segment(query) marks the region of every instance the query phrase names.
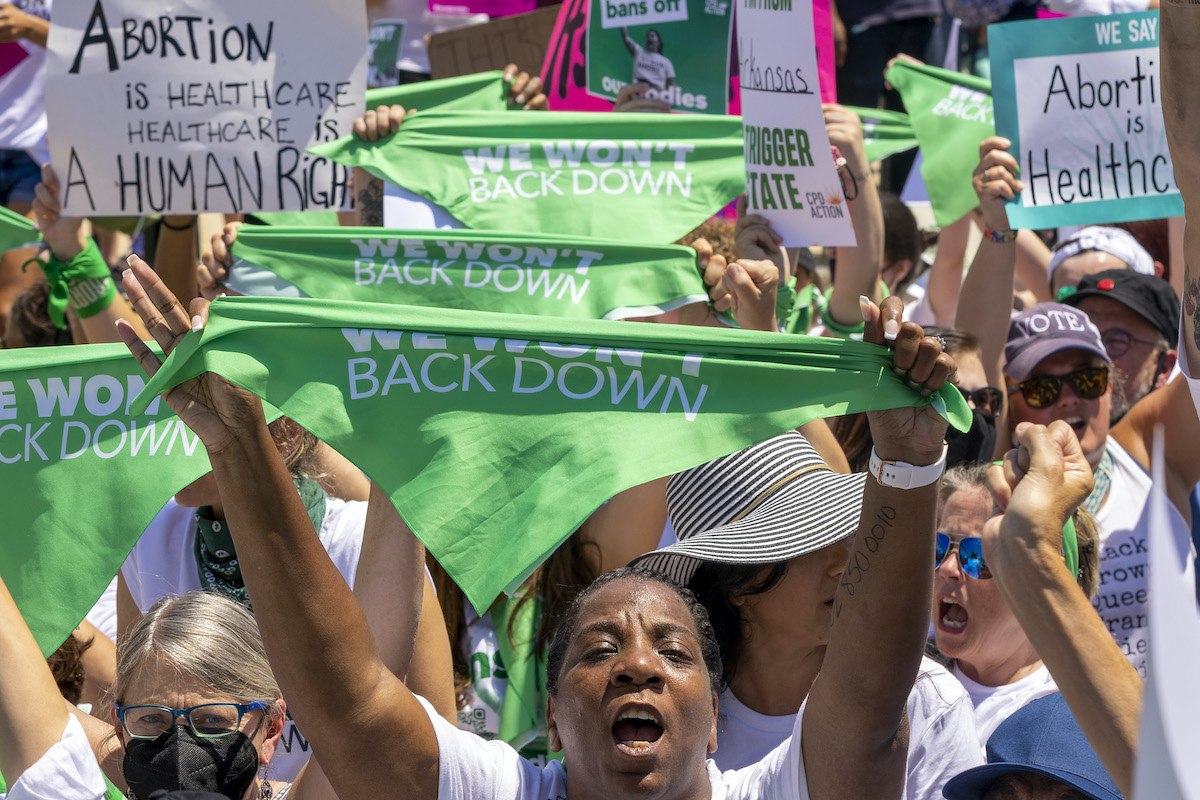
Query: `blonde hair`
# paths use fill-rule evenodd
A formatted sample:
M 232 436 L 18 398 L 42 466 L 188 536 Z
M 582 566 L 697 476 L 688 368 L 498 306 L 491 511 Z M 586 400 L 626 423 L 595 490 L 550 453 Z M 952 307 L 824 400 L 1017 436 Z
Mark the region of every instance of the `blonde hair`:
M 118 644 L 115 698 L 119 705 L 125 704 L 132 679 L 139 669 L 150 663 L 166 664 L 195 679 L 214 694 L 232 698 L 241 703 L 278 700 L 281 694 L 268 662 L 255 619 L 243 606 L 221 595 L 196 591 L 179 596 L 164 598 L 155 603 Z M 278 705 L 272 705 L 269 716 L 282 715 Z

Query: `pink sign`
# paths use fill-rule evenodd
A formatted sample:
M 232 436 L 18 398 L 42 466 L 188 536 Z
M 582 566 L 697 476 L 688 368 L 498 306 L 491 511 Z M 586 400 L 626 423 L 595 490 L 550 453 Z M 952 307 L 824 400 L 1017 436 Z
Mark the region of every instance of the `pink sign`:
M 822 102 L 836 103 L 836 85 L 833 31 L 830 0 L 813 0 L 814 37 L 817 53 L 818 75 Z
M 613 106 L 609 101 L 589 95 L 586 91 L 586 60 L 585 47 L 590 0 L 564 0 L 549 45 L 542 71 L 543 91 L 547 96 L 550 109 L 562 111 L 611 111 Z
M 453 15 L 472 15 L 480 13 L 486 14 L 493 19 L 532 11 L 537 9 L 536 0 L 429 0 L 428 5 L 429 10 L 434 14 Z

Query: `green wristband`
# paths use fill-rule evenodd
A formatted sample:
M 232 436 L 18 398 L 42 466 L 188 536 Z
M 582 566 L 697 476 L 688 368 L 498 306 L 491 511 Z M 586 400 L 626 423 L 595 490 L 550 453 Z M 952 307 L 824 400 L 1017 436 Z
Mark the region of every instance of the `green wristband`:
M 116 288 L 108 266 L 101 255 L 94 241 L 89 241 L 85 249 L 68 262 L 59 261 L 51 252 L 49 261 L 41 266 L 50 289 L 48 301 L 48 315 L 59 329 L 67 328 L 65 313 L 68 306 L 73 309 L 80 318 L 87 318 L 103 311 L 112 301 L 116 294 Z

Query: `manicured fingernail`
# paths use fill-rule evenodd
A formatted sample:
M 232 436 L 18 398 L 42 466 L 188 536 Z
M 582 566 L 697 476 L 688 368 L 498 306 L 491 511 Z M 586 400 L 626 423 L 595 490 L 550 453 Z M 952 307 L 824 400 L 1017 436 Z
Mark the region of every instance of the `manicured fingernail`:
M 521 104 L 526 102 L 526 97 L 523 93 L 517 95 L 516 99 L 516 103 Z
M 921 388 L 921 384 L 918 383 L 912 380 L 906 380 L 907 385 L 912 389 L 916 390 Z
M 191 324 L 191 331 L 196 332 L 203 330 L 203 322 L 202 318 L 198 315 L 192 317 Z
M 860 296 L 859 298 L 861 315 L 862 315 L 864 322 L 870 321 L 871 315 L 871 301 L 865 296 Z
M 217 299 L 227 297 L 227 293 L 223 292 L 219 294 Z
M 131 254 L 126 258 L 127 264 L 131 265 L 133 264 L 133 260 L 136 256 L 135 254 Z
M 893 341 L 897 338 L 900 328 L 900 323 L 892 318 L 884 323 L 883 327 L 884 333 L 884 337 L 886 340 Z
M 132 275 L 132 270 L 127 268 L 128 269 L 123 270 L 121 276 L 123 281 Z

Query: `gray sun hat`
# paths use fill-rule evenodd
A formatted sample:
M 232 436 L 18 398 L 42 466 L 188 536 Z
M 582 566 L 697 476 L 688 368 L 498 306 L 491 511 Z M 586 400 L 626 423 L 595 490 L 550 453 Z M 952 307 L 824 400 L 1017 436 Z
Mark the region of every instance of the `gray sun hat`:
M 800 433 L 791 431 L 751 447 L 674 475 L 667 484 L 667 505 L 679 542 L 635 559 L 633 564 L 659 571 L 686 586 L 702 561 L 736 565 L 777 563 L 810 553 L 853 536 L 858 526 L 866 474 L 835 474 Z

